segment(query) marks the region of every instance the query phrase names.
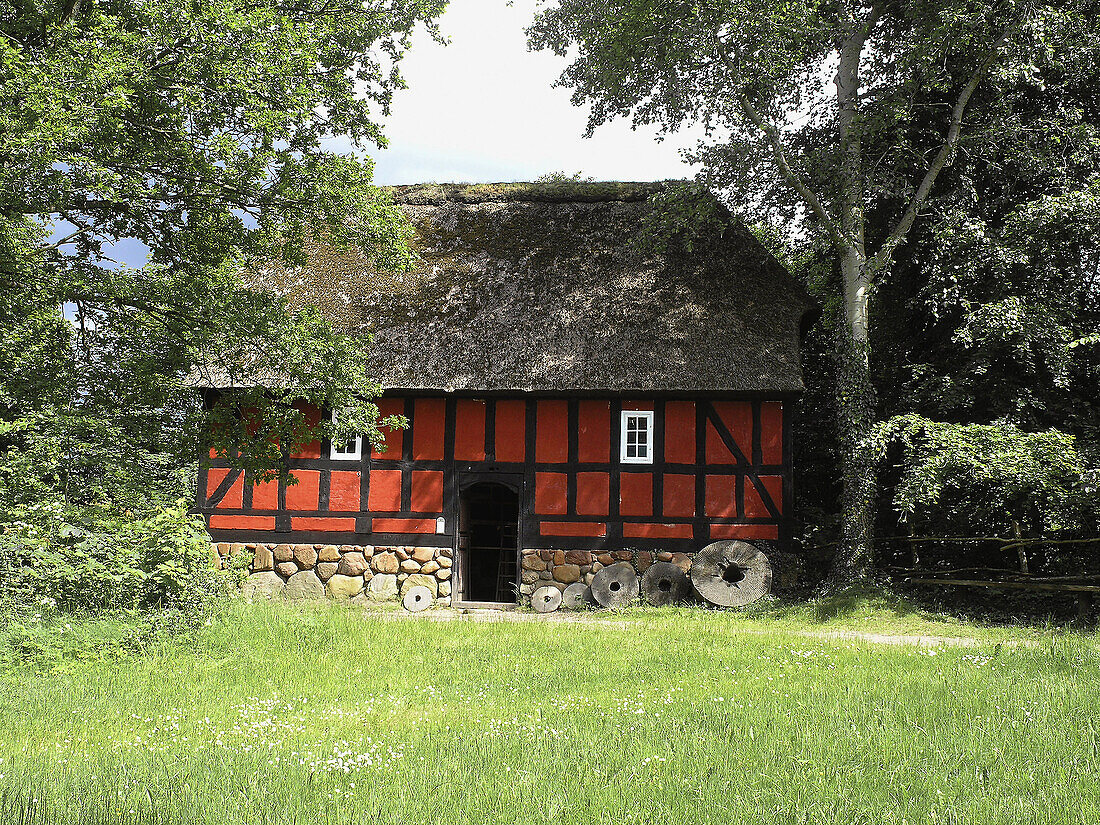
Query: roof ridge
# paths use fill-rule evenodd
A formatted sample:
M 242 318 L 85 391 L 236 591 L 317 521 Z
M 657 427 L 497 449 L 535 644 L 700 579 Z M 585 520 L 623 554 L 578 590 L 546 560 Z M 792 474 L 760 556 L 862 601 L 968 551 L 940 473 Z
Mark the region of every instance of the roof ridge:
M 580 181 L 471 183 L 426 183 L 380 187 L 392 194 L 396 203 L 412 205 L 430 205 L 448 202 L 469 204 L 503 202 L 579 203 L 590 202 L 637 202 L 646 200 L 655 193 L 669 186 L 690 183 L 682 180 L 665 180 L 661 181 Z

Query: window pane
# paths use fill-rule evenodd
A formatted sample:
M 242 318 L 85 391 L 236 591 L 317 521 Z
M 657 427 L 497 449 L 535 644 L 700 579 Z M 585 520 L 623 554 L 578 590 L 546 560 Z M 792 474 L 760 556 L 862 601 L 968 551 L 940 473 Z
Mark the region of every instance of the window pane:
M 637 457 L 637 446 L 629 443 L 626 450 L 626 454 L 628 458 L 632 458 Z

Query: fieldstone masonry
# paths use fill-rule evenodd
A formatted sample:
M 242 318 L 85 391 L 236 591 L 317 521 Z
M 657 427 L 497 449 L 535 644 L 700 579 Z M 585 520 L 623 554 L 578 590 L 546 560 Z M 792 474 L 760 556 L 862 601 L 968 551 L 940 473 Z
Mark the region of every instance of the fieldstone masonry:
M 665 561 L 674 563 L 686 572 L 690 569 L 691 555 L 680 552 L 634 551 L 626 550 L 603 552 L 594 552 L 578 550 L 543 550 L 531 549 L 522 552 L 520 595 L 523 602 L 529 602 L 531 594 L 539 587 L 547 585 L 563 590 L 570 584 L 580 581 L 590 585 L 598 572 L 606 566 L 621 562 L 631 563 L 640 575 L 656 561 Z
M 211 546 L 215 565 L 220 568 L 228 566 L 231 560 L 243 553 L 252 555 L 247 577 L 242 584 L 242 592 L 249 597 L 323 598 L 346 599 L 356 602 L 398 600 L 412 587 L 422 585 L 428 588 L 439 606 L 449 606 L 451 601 L 452 550 L 448 548 L 416 547 L 385 547 L 319 544 L 216 543 Z

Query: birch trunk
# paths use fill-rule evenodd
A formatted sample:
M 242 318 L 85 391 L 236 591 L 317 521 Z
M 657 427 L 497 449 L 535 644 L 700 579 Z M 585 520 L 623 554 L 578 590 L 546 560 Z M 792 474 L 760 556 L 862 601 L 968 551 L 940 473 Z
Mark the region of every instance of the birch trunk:
M 836 80 L 839 136 L 841 145 L 840 186 L 841 229 L 845 244 L 841 251 L 840 267 L 843 292 L 843 323 L 838 325 L 838 422 L 843 465 L 842 534 L 834 572 L 838 579 L 854 580 L 866 577 L 872 558 L 874 472 L 863 445 L 873 424 L 874 395 L 869 366 L 869 272 L 864 240 L 864 194 L 859 115 L 860 61 L 869 26 L 853 20 L 850 36 L 842 46 Z

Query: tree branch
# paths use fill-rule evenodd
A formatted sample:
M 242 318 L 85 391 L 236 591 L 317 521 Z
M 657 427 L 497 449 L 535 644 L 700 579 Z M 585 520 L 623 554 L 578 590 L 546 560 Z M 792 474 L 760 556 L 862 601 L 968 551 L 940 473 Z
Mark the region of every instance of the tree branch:
M 739 90 L 736 93 L 737 102 L 742 114 L 762 132 L 769 144 L 774 161 L 781 175 L 799 194 L 809 209 L 822 223 L 833 242 L 846 249 L 853 245 L 853 240 L 847 237 L 829 214 L 818 197 L 791 167 L 787 159 L 781 135 L 778 129 L 763 117 L 744 93 Z M 732 65 L 728 55 L 720 52 L 719 58 L 737 79 L 739 75 L 736 66 Z
M 945 140 L 926 172 L 904 213 L 887 237 L 877 254 L 869 261 L 868 268 L 871 273 L 879 271 L 889 262 L 895 249 L 902 243 L 917 218 L 919 210 L 927 199 L 941 171 L 952 163 L 960 138 L 963 117 L 970 99 L 985 73 L 996 59 L 1001 48 L 1022 21 L 1004 30 L 978 65 L 961 91 L 952 109 L 950 125 Z

